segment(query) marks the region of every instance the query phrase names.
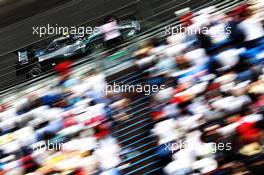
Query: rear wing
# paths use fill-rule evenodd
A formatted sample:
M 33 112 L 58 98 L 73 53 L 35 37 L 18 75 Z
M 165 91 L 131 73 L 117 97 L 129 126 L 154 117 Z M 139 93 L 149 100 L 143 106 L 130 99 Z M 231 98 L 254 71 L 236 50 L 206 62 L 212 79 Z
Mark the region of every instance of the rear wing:
M 26 51 L 19 51 L 18 54 L 18 59 L 20 63 L 27 63 L 28 61 L 28 52 Z

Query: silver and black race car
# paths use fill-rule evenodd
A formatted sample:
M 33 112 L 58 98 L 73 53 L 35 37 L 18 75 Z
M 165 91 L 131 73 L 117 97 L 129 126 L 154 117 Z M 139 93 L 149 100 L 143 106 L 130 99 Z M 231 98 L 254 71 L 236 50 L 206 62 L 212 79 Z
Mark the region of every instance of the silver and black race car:
M 45 47 L 41 49 L 26 49 L 18 51 L 18 62 L 16 66 L 18 76 L 26 73 L 28 77 L 36 77 L 42 74 L 43 71 L 49 69 L 56 64 L 62 60 L 83 54 L 91 53 L 93 49 L 99 45 L 103 45 L 102 34 L 101 30 L 95 30 L 91 35 L 85 36 L 71 35 L 65 36 L 55 39 L 51 42 Z M 134 36 L 138 33 L 140 29 L 140 24 L 136 21 L 124 21 L 119 23 L 116 30 L 119 30 L 122 38 L 127 39 Z

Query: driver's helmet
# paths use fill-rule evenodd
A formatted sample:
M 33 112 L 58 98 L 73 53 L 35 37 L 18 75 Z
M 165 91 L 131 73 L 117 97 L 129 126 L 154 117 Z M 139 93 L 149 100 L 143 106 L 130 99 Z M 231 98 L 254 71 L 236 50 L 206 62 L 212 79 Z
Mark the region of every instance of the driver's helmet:
M 63 35 L 65 37 L 69 37 L 69 33 L 68 32 L 64 32 Z

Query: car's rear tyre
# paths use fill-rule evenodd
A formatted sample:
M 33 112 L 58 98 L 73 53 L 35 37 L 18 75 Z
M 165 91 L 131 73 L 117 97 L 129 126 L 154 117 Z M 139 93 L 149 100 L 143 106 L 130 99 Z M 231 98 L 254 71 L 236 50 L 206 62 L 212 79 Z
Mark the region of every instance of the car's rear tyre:
M 41 65 L 39 63 L 35 63 L 30 69 L 28 73 L 28 76 L 31 78 L 37 77 L 41 75 L 42 73 Z

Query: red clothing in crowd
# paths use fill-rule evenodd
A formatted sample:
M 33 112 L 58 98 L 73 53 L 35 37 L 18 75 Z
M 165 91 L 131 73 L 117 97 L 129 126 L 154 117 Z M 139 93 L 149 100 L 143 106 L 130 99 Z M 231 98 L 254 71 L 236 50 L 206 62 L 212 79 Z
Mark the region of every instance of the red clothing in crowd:
M 182 23 L 185 27 L 192 25 L 192 20 L 191 22 L 192 16 L 192 12 L 187 12 L 189 13 L 186 13 L 180 16 L 179 18 Z
M 260 131 L 260 130 L 255 127 L 255 123 L 245 122 L 247 123 L 242 123 L 241 125 L 237 127 L 237 132 L 241 137 L 243 142 L 244 141 L 245 143 L 249 143 L 257 141 L 259 137 Z
M 71 72 L 71 68 L 72 62 L 68 60 L 64 61 L 60 63 L 55 66 L 55 71 L 61 76 L 66 76 L 70 74 Z

